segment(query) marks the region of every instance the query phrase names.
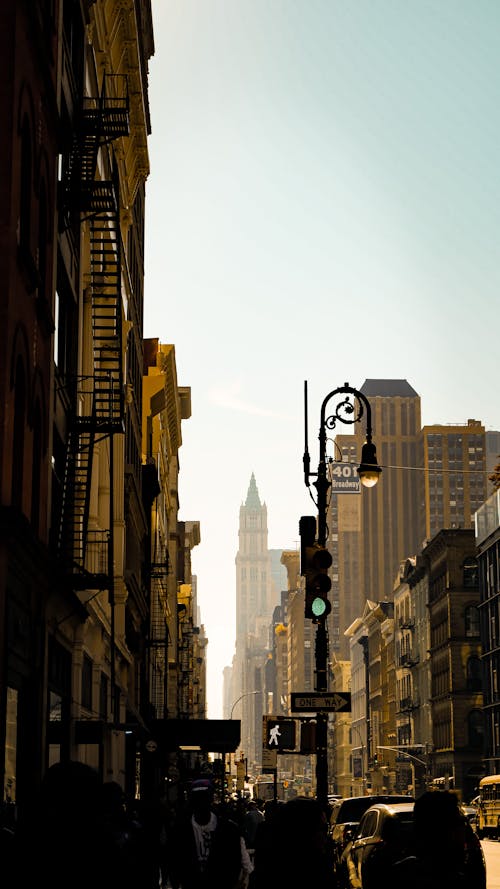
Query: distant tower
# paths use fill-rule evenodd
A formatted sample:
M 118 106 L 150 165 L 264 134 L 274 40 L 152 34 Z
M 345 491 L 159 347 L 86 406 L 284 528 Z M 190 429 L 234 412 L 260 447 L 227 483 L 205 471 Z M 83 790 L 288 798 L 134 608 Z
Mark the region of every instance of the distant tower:
M 269 650 L 269 632 L 274 608 L 280 599 L 273 580 L 271 554 L 268 547 L 267 506 L 260 499 L 254 474 L 252 473 L 245 503 L 240 506 L 239 527 L 239 548 L 235 559 L 236 569 L 236 647 L 233 674 L 233 687 L 234 701 L 241 697 L 241 701 L 234 709 L 233 718 L 241 718 L 241 749 L 248 760 L 248 770 L 260 764 L 262 748 L 262 715 L 266 712 L 265 685 L 265 668 Z
M 236 557 L 236 643 L 245 640 L 248 635 L 252 635 L 266 645 L 268 640 L 269 626 L 277 599 L 273 598 L 274 586 L 272 576 L 271 556 L 268 547 L 267 508 L 265 503 L 261 503 L 254 474 L 252 473 L 245 503 L 240 506 L 239 547 Z

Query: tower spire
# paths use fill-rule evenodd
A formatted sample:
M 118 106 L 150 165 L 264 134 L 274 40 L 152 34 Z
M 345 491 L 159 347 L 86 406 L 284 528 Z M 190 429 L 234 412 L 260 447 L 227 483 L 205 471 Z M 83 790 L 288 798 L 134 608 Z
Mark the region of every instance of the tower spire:
M 255 479 L 254 473 L 252 472 L 246 499 L 245 504 L 246 507 L 252 508 L 256 509 L 261 507 L 261 503 Z

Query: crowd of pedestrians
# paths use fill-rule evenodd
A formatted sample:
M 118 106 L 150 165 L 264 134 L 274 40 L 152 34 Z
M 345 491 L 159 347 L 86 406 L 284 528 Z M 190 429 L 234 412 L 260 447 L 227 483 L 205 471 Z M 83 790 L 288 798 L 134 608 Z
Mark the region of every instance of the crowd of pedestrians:
M 113 781 L 102 783 L 96 771 L 79 761 L 55 764 L 47 771 L 38 795 L 13 829 L 2 830 L 0 851 L 11 861 L 9 888 L 30 889 L 37 885 L 48 885 L 53 889 L 188 889 L 305 889 L 337 889 L 328 828 L 328 814 L 314 798 L 298 797 L 287 802 L 247 800 L 216 803 L 212 782 L 206 778 L 194 779 L 176 809 L 162 800 L 151 806 L 128 805 L 121 786 Z M 388 866 L 385 889 L 486 889 L 470 882 L 461 870 L 459 850 L 464 847 L 463 820 L 456 795 L 445 791 L 430 791 L 415 803 L 415 854 Z

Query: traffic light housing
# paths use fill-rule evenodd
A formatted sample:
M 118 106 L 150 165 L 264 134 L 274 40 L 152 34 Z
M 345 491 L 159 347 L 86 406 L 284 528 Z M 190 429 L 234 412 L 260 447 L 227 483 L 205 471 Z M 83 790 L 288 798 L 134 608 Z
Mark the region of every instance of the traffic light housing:
M 316 534 L 316 518 L 313 516 L 302 516 L 299 521 L 300 547 L 300 574 L 304 576 L 306 574 L 307 560 L 306 551 L 308 547 L 314 546 Z
M 267 749 L 279 752 L 288 751 L 294 751 L 296 743 L 296 723 L 295 719 L 279 718 L 268 718 L 267 723 L 267 732 L 266 745 Z
M 314 544 L 305 548 L 305 617 L 317 622 L 326 619 L 331 610 L 331 603 L 328 598 L 328 594 L 331 588 L 331 580 L 328 574 L 328 570 L 332 563 L 332 557 L 327 548 L 318 544 Z

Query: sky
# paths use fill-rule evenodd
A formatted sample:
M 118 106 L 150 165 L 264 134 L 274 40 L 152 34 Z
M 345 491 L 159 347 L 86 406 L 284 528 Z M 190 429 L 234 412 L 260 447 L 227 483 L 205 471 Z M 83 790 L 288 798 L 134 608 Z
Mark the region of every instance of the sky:
M 232 662 L 235 636 L 235 596 L 239 514 L 253 472 L 268 513 L 269 549 L 298 549 L 300 515 L 316 513 L 303 477 L 305 380 L 308 384 L 308 436 L 312 471 L 317 467 L 321 401 L 345 381 L 356 389 L 372 378 L 406 379 L 421 397 L 422 424 L 483 422 L 487 430 L 500 430 L 497 326 L 500 285 L 500 4 L 493 0 L 152 0 L 155 50 L 148 69 L 152 130 L 149 140 L 150 174 L 147 182 L 144 335 L 175 345 L 178 385 L 191 387 L 192 417 L 182 423 L 179 520 L 200 522 L 201 542 L 191 553 L 202 619 L 208 639 L 208 717 L 222 717 L 222 670 Z

